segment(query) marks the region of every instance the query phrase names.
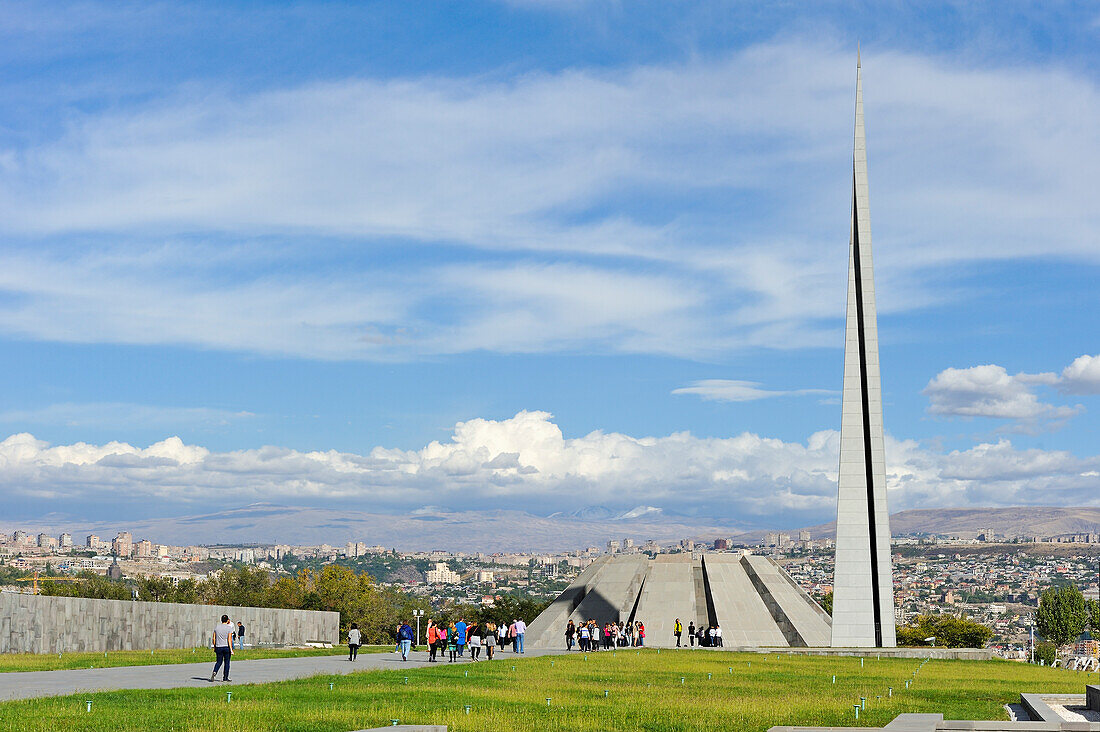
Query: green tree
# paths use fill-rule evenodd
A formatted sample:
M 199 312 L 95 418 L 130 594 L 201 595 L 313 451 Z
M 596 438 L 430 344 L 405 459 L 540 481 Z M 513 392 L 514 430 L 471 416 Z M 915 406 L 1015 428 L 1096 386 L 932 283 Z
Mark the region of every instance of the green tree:
M 1084 631 L 1089 621 L 1085 600 L 1079 589 L 1071 584 L 1056 588 L 1050 588 L 1042 593 L 1036 617 L 1036 626 L 1040 634 L 1059 648 L 1076 640 Z
M 831 616 L 833 609 L 833 592 L 829 591 L 821 600 L 820 604 L 827 614 Z
M 1093 634 L 1100 635 L 1100 601 L 1096 600 L 1087 600 L 1088 623 L 1089 627 Z
M 204 604 L 255 607 L 262 604 L 271 581 L 269 573 L 265 569 L 242 566 L 237 568 L 227 567 L 216 577 L 209 579 L 202 583 L 201 599 Z
M 1053 643 L 1046 641 L 1041 641 L 1036 643 L 1035 652 L 1035 659 L 1036 663 L 1043 662 L 1048 666 L 1052 666 L 1057 657 L 1057 648 Z
M 992 636 L 992 629 L 966 618 L 947 616 L 919 615 L 912 624 L 897 628 L 897 642 L 899 646 L 929 646 L 934 642 L 936 646 L 958 648 L 982 648 L 987 644 Z M 936 641 L 925 641 L 932 636 Z

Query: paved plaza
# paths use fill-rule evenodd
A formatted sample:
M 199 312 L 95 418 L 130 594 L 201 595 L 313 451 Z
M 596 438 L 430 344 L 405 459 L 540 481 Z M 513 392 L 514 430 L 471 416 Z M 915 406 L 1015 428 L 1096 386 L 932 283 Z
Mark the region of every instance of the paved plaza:
M 343 674 L 372 670 L 393 670 L 429 666 L 426 652 L 413 652 L 406 663 L 395 653 L 361 654 L 356 662 L 349 662 L 345 656 L 332 656 L 232 661 L 231 683 L 209 681 L 214 662 L 213 655 L 207 662 L 169 665 L 122 667 L 96 669 L 0 673 L 0 701 L 128 689 L 157 689 L 209 687 L 213 686 L 228 687 L 238 684 L 276 682 L 320 675 Z M 532 650 L 523 654 L 499 653 L 493 663 L 509 663 L 527 658 L 565 653 L 559 650 Z M 461 663 L 470 663 L 468 655 Z M 450 665 L 442 662 L 432 666 Z

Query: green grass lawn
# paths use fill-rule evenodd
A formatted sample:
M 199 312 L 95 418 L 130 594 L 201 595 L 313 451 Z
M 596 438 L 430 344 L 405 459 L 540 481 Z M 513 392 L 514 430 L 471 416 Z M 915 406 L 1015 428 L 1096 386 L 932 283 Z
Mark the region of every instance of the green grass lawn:
M 955 719 L 1006 719 L 1004 703 L 1018 700 L 1019 692 L 1083 692 L 1086 675 L 1008 662 L 930 661 L 918 672 L 910 690 L 904 688 L 921 661 L 868 658 L 861 669 L 859 659 L 679 651 L 632 651 L 514 660 L 508 655 L 491 663 L 445 665 L 434 668 L 364 672 L 261 685 L 217 685 L 200 689 L 114 692 L 0 703 L 0 730 L 303 730 L 336 732 L 388 725 L 393 718 L 405 724 L 447 724 L 449 730 L 600 730 L 764 730 L 774 725 L 882 726 L 902 712 L 938 712 Z M 867 697 L 865 710 L 855 722 L 852 705 Z M 93 700 L 92 712 L 85 712 L 84 699 Z
M 192 649 L 162 649 L 151 651 L 80 652 L 57 654 L 0 654 L 0 673 L 7 672 L 61 670 L 188 663 L 209 661 L 214 655 L 208 647 Z M 338 655 L 347 654 L 347 647 L 338 646 L 330 649 L 312 648 L 299 649 L 289 648 L 266 648 L 238 650 L 234 652 L 234 660 Z M 392 646 L 364 646 L 359 652 L 366 653 L 392 650 Z

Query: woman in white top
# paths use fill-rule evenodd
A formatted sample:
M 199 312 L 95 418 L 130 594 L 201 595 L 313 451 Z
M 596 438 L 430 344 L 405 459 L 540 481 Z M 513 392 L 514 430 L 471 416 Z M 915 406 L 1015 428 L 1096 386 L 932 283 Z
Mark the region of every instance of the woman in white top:
M 361 634 L 356 623 L 352 623 L 348 633 L 349 655 L 348 661 L 356 661 L 358 649 L 361 646 Z
M 467 640 L 471 653 L 471 661 L 478 661 L 482 646 L 481 630 L 475 625 L 469 634 Z

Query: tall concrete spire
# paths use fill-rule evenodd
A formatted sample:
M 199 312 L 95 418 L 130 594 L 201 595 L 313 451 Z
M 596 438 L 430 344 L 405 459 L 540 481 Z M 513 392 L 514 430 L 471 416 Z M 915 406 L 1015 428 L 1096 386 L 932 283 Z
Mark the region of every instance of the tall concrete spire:
M 857 59 L 852 206 L 839 477 L 832 633 L 832 647 L 896 647 L 889 523 L 887 505 L 882 406 L 871 239 L 861 74 L 861 64 Z

